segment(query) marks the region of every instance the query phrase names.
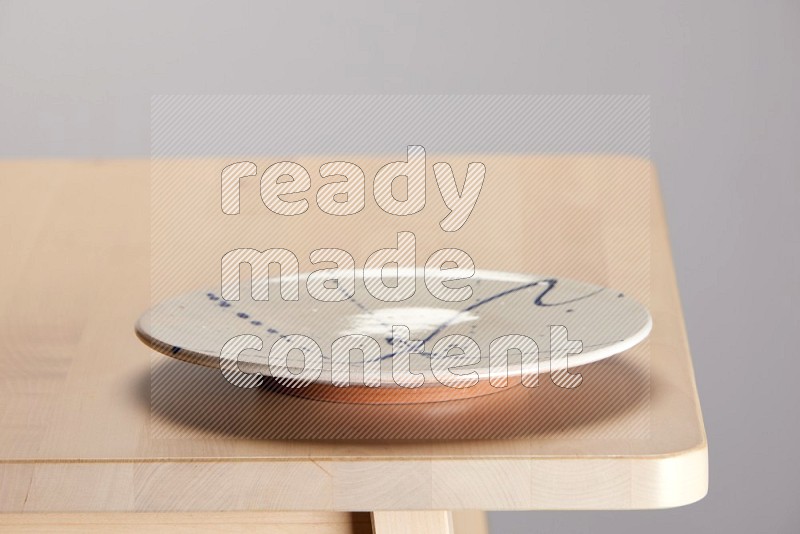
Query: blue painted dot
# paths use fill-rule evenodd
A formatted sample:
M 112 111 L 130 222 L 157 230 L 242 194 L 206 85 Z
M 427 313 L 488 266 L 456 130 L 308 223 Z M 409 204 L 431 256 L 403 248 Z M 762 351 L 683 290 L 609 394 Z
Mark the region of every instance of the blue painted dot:
M 269 328 L 267 331 L 268 333 L 272 334 L 276 334 L 279 332 L 273 328 Z
M 241 318 L 245 319 L 249 318 L 249 315 L 245 313 L 241 312 L 240 312 L 236 314 L 238 315 L 237 316 Z
M 208 299 L 214 301 L 219 300 L 219 297 L 212 293 L 207 293 L 207 297 L 210 298 Z
M 569 313 L 573 312 L 575 310 L 571 309 L 567 309 L 566 312 Z
M 226 307 L 224 308 L 230 307 L 230 304 L 226 301 L 221 301 L 219 305 L 221 307 Z
M 174 354 L 176 354 L 181 351 L 181 348 L 177 346 L 173 346 L 171 349 L 171 353 Z
M 251 324 L 257 326 L 261 326 L 262 324 L 262 322 L 257 320 L 253 320 L 252 322 L 251 320 Z

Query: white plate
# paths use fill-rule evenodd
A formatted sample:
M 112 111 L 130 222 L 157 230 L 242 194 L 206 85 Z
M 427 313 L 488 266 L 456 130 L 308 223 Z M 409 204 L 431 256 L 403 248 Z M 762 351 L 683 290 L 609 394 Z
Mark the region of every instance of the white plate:
M 591 363 L 625 351 L 645 339 L 652 326 L 651 317 L 645 308 L 619 291 L 555 277 L 484 271 L 478 271 L 469 279 L 455 285 L 470 284 L 473 295 L 464 302 L 444 302 L 431 295 L 426 288 L 421 270 L 399 271 L 399 277 L 417 277 L 416 292 L 409 300 L 394 303 L 377 300 L 367 292 L 362 279 L 380 277 L 380 271 L 357 270 L 355 297 L 338 302 L 319 302 L 307 293 L 303 284 L 307 276 L 300 275 L 300 296 L 296 302 L 279 299 L 277 280 L 271 282 L 270 301 L 255 301 L 246 296 L 244 285 L 240 301 L 224 301 L 216 290 L 200 291 L 179 296 L 160 303 L 142 316 L 137 325 L 137 333 L 150 346 L 172 357 L 219 369 L 221 348 L 231 339 L 242 334 L 257 336 L 263 341 L 262 351 L 244 350 L 239 357 L 239 368 L 245 373 L 257 373 L 285 380 L 296 378 L 303 367 L 315 378 L 305 385 L 331 386 L 331 344 L 338 338 L 352 334 L 369 335 L 379 343 L 381 367 L 380 388 L 368 388 L 376 391 L 399 387 L 392 377 L 393 342 L 391 325 L 405 325 L 410 329 L 411 339 L 424 341 L 425 349 L 408 357 L 411 372 L 424 375 L 424 386 L 442 386 L 431 371 L 431 364 L 440 358 L 431 354 L 436 341 L 451 334 L 467 336 L 476 342 L 480 350 L 480 359 L 453 370 L 450 387 L 461 387 L 478 377 L 482 383 L 490 379 L 489 346 L 494 339 L 511 334 L 525 335 L 535 341 L 539 350 L 539 372 L 544 373 Z M 268 365 L 271 346 L 281 338 L 296 335 L 308 336 L 322 351 L 321 370 L 298 350 L 291 351 L 283 366 Z M 582 352 L 550 361 L 550 335 L 553 324 L 566 326 L 569 339 L 582 342 Z M 364 390 L 364 359 L 354 350 L 350 365 L 350 386 Z M 523 371 L 512 350 L 509 354 L 508 377 L 514 377 Z

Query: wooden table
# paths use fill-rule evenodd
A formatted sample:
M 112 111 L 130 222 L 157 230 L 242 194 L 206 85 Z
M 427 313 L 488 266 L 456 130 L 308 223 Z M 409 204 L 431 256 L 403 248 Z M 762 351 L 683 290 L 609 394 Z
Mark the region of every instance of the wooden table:
M 257 196 L 258 180 L 242 184 L 242 212 L 266 221 L 249 230 L 242 225 L 240 242 L 231 243 L 211 230 L 219 219 L 219 173 L 228 160 L 162 162 L 157 172 L 174 174 L 173 211 L 150 238 L 150 161 L 7 161 L 0 163 L 3 259 L 0 335 L 0 531 L 145 531 L 250 530 L 266 525 L 270 532 L 303 532 L 313 524 L 319 532 L 416 532 L 485 532 L 485 518 L 468 510 L 637 509 L 680 506 L 701 499 L 707 491 L 707 447 L 656 177 L 650 162 L 625 158 L 486 156 L 487 180 L 475 211 L 464 229 L 447 236 L 437 226 L 446 211 L 430 176 L 427 208 L 394 228 L 369 204 L 363 214 L 335 221 L 312 206 L 302 223 L 271 217 Z M 558 274 L 623 290 L 650 308 L 655 324 L 649 340 L 628 353 L 584 368 L 584 385 L 575 391 L 543 386 L 520 398 L 501 393 L 485 398 L 510 405 L 507 416 L 484 412 L 481 398 L 464 401 L 444 419 L 466 422 L 445 434 L 435 412 L 417 409 L 413 418 L 384 436 L 371 408 L 274 398 L 243 411 L 249 434 L 240 427 L 224 428 L 191 409 L 191 391 L 180 410 L 152 407 L 151 377 L 185 364 L 154 353 L 134 337 L 134 322 L 161 292 L 219 284 L 217 266 L 224 246 L 281 246 L 297 251 L 303 269 L 309 266 L 307 252 L 326 245 L 349 249 L 360 266 L 371 251 L 397 244 L 391 240 L 400 228 L 417 233 L 419 262 L 444 245 L 467 250 L 481 269 Z M 193 259 L 175 267 L 177 275 L 169 286 L 150 284 L 156 246 L 170 245 Z M 325 425 L 276 424 L 283 401 Z M 229 400 L 211 369 L 202 398 Z M 357 159 L 369 179 L 387 158 Z M 448 158 L 458 176 L 475 156 Z M 316 181 L 320 161 L 300 159 Z M 365 420 L 363 433 L 338 423 Z M 264 240 L 265 230 L 282 237 L 273 243 Z M 254 159 L 262 173 L 269 160 Z

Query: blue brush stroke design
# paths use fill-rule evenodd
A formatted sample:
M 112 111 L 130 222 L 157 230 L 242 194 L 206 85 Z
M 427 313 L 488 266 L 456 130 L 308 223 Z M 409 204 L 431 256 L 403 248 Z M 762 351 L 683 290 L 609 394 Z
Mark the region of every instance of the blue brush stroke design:
M 558 285 L 558 279 L 551 278 L 524 284 L 478 300 L 472 304 L 462 309 L 447 321 L 440 324 L 423 339 L 418 345 L 426 344 L 448 327 L 459 317 L 485 305 L 521 291 L 544 284 L 548 286 L 534 298 L 533 305 L 540 307 L 556 307 L 590 298 L 602 292 L 606 288 L 601 288 L 586 295 L 559 302 L 544 302 L 545 297 Z M 351 296 L 347 299 L 361 310 L 377 317 L 371 310 Z M 281 338 L 287 337 L 274 328 L 270 327 L 266 330 L 270 334 L 277 335 Z M 396 351 L 379 357 L 378 361 L 394 357 L 397 353 Z M 217 296 L 208 292 L 207 297 L 213 301 L 220 300 Z M 237 316 L 244 319 L 251 318 L 247 313 L 239 312 Z M 432 352 L 421 351 L 417 354 L 432 357 Z M 223 300 L 218 305 L 227 308 L 231 304 Z M 250 323 L 259 327 L 263 323 L 259 320 L 254 320 Z M 379 320 L 382 325 L 391 330 L 392 325 Z M 388 336 L 385 341 L 392 346 L 394 340 Z M 181 350 L 179 347 L 173 347 L 172 352 L 174 354 Z M 621 298 L 625 295 L 620 293 L 617 298 Z M 573 312 L 569 308 L 567 312 Z

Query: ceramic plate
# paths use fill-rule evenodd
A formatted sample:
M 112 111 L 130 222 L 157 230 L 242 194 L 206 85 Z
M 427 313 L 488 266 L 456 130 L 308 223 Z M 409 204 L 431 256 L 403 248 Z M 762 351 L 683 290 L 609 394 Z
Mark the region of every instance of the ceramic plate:
M 378 392 L 410 385 L 392 376 L 392 361 L 402 352 L 409 373 L 423 375 L 425 388 L 443 385 L 433 370 L 445 362 L 453 373 L 447 375 L 447 389 L 466 387 L 491 380 L 490 349 L 493 341 L 508 335 L 526 336 L 537 344 L 539 373 L 580 366 L 621 353 L 645 339 L 653 325 L 649 313 L 643 306 L 616 290 L 556 277 L 477 271 L 471 278 L 447 285 L 472 287 L 472 295 L 462 302 L 443 302 L 427 290 L 422 271 L 400 271 L 396 276 L 416 279 L 415 295 L 402 302 L 384 302 L 373 297 L 365 287 L 364 280 L 381 276 L 380 271 L 358 271 L 354 296 L 337 302 L 320 302 L 309 295 L 304 286 L 306 275 L 300 275 L 300 293 L 297 301 L 280 300 L 277 280 L 270 283 L 270 301 L 248 299 L 243 285 L 241 301 L 224 301 L 216 290 L 198 291 L 166 300 L 145 313 L 137 324 L 137 334 L 150 346 L 170 356 L 219 369 L 221 349 L 232 339 L 242 335 L 256 336 L 261 342 L 261 350 L 239 350 L 239 368 L 242 372 L 280 379 L 283 384 L 304 376 L 303 386 L 313 385 L 314 396 L 320 396 L 321 387 L 332 387 L 332 366 L 331 353 L 334 340 L 357 334 L 375 339 L 370 352 L 350 352 L 348 388 L 335 387 L 343 399 L 358 397 L 356 389 L 374 397 Z M 580 341 L 578 353 L 573 342 L 570 356 L 551 359 L 551 340 L 552 326 L 565 326 L 569 341 Z M 503 352 L 508 355 L 507 375 L 510 379 L 525 372 L 520 351 Z M 469 351 L 436 342 L 454 334 L 470 338 Z M 274 360 L 269 354 L 273 344 L 290 342 L 283 359 Z M 406 326 L 409 340 L 392 338 L 395 325 Z M 373 376 L 373 387 L 365 389 L 365 375 Z M 378 365 L 379 375 L 369 375 Z

